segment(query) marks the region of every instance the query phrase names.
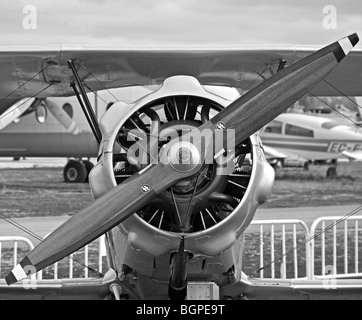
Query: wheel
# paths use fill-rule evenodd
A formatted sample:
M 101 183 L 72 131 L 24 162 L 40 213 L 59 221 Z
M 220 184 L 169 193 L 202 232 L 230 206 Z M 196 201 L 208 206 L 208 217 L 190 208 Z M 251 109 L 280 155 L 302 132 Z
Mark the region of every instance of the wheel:
M 337 168 L 335 167 L 329 167 L 327 170 L 326 177 L 329 178 L 336 178 L 337 176 Z
M 305 162 L 303 166 L 303 168 L 305 171 L 309 171 L 310 167 L 310 166 L 309 162 Z
M 64 178 L 65 182 L 71 183 L 80 182 L 85 182 L 87 179 L 88 175 L 86 167 L 82 162 L 74 160 L 70 160 L 65 167 L 63 173 Z
M 94 165 L 91 161 L 87 160 L 83 160 L 82 162 L 85 167 L 85 168 L 87 172 L 86 182 L 88 182 L 88 177 L 91 170 L 93 169 Z

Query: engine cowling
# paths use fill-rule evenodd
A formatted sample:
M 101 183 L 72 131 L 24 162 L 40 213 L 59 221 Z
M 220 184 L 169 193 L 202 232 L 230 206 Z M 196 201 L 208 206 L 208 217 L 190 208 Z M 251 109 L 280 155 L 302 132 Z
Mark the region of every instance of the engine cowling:
M 222 162 L 215 161 L 202 167 L 198 174 L 178 182 L 125 221 L 118 227 L 127 238 L 130 246 L 139 251 L 155 256 L 177 251 L 180 243 L 180 235 L 184 236 L 185 250 L 194 255 L 215 256 L 230 248 L 235 241 L 250 223 L 258 206 L 266 201 L 271 191 L 274 180 L 274 171 L 266 160 L 258 134 L 254 134 L 235 148 L 235 156 L 232 173 L 227 172 Z M 230 101 L 205 89 L 195 78 L 187 76 L 177 76 L 166 79 L 161 88 L 131 104 L 120 102 L 114 104 L 101 119 L 102 138 L 98 158 L 98 162 L 89 175 L 90 184 L 93 197 L 97 198 L 129 177 L 143 170 L 157 156 L 158 152 L 152 155 L 148 148 L 152 145 L 158 151 L 166 145 L 172 135 L 195 129 L 229 104 Z M 130 150 L 137 145 L 141 147 L 135 157 L 129 157 Z M 180 157 L 189 157 L 186 151 Z M 146 139 L 148 143 L 142 145 L 142 139 Z M 147 159 L 143 163 L 140 159 Z M 143 148 L 145 152 L 141 155 Z

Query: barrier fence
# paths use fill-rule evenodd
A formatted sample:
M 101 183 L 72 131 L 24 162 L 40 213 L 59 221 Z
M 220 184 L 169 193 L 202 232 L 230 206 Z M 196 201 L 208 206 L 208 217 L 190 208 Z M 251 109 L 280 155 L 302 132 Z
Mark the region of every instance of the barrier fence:
M 251 257 L 245 258 L 246 262 L 249 266 L 249 273 L 252 273 L 251 266 L 256 270 L 261 269 L 255 277 L 268 278 L 287 278 L 310 277 L 310 248 L 307 244 L 307 240 L 309 236 L 309 231 L 307 226 L 303 221 L 296 219 L 284 219 L 280 220 L 258 220 L 252 221 L 247 231 L 249 237 L 255 241 L 255 236 L 259 238 L 259 250 L 257 251 L 248 245 L 248 240 L 245 241 L 245 246 L 251 251 L 256 252 L 253 256 L 254 259 L 258 256 L 259 263 L 251 263 Z M 244 252 L 244 256 L 247 256 L 248 252 Z
M 353 216 L 337 224 L 342 217 L 322 217 L 315 220 L 309 230 L 307 225 L 302 220 L 294 219 L 272 220 L 253 220 L 244 234 L 243 262 L 245 274 L 251 274 L 258 270 L 255 277 L 262 278 L 300 278 L 315 279 L 333 275 L 340 277 L 361 277 L 360 266 L 362 257 L 359 253 L 359 244 L 362 240 L 362 232 L 360 228 L 362 216 Z M 105 236 L 102 236 L 72 255 L 37 273 L 36 278 L 41 279 L 76 278 L 85 278 L 95 276 L 90 273 L 88 266 L 93 270 L 103 273 L 106 263 Z M 30 240 L 24 237 L 0 237 L 0 278 L 4 278 L 7 273 L 34 247 Z
M 76 252 L 54 264 L 36 273 L 36 279 L 80 278 L 86 278 L 94 276 L 90 271 L 89 267 L 96 272 L 102 273 L 106 264 L 105 236 L 104 235 Z M 0 237 L 0 278 L 4 278 L 12 269 L 13 267 L 25 257 L 28 252 L 34 248 L 33 243 L 25 237 L 15 236 L 10 236 L 6 237 Z
M 339 276 L 360 277 L 362 274 L 359 270 L 359 266 L 361 262 L 362 258 L 359 254 L 359 244 L 362 240 L 362 231 L 359 227 L 362 216 L 353 216 L 346 218 L 342 216 L 334 217 L 322 217 L 315 220 L 312 225 L 310 233 L 312 237 L 318 234 L 318 238 L 313 239 L 310 244 L 311 250 L 311 272 L 317 277 L 321 277 L 333 274 Z

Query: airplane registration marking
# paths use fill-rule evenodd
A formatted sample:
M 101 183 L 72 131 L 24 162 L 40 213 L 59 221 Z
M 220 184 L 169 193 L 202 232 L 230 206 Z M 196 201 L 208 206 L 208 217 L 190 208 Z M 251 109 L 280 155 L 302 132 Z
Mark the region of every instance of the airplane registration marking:
M 227 181 L 230 182 L 230 183 L 235 185 L 245 190 L 247 189 L 247 188 L 241 185 L 230 180 Z
M 354 151 L 358 151 L 362 150 L 362 143 L 343 142 L 331 142 L 328 147 L 327 152 L 336 153 L 340 153 L 344 151 L 348 151 L 352 152 Z

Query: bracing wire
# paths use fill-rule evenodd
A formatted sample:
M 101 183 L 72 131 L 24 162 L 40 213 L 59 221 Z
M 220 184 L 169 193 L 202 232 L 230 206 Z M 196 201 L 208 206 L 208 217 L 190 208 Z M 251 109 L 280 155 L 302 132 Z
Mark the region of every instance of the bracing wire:
M 105 87 L 103 83 L 96 78 L 98 77 L 95 77 L 93 73 L 86 68 L 83 64 L 79 62 L 79 64 L 84 70 L 88 72 L 89 76 L 90 75 L 108 92 L 119 102 L 119 98 L 118 100 L 117 98 L 109 89 Z M 88 87 L 90 90 L 94 92 L 93 90 L 92 90 Z M 102 100 L 104 101 L 103 98 Z
M 51 86 L 53 85 L 51 84 L 49 84 L 49 85 L 45 87 L 40 91 L 31 97 L 24 101 L 20 104 L 14 109 L 4 114 L 1 114 L 0 119 L 4 118 L 5 117 L 13 112 L 32 99 L 36 97 L 41 93 L 46 90 Z
M 49 66 L 48 64 L 47 66 L 46 66 L 34 75 L 19 86 L 15 89 L 12 91 L 6 96 L 0 100 L 0 104 L 14 93 L 25 85 L 41 73 L 46 70 Z
M 342 112 L 338 110 L 339 109 L 333 107 L 333 106 L 329 104 L 325 101 L 317 96 L 313 95 L 315 94 L 310 93 L 311 95 L 326 105 L 331 108 L 344 117 L 350 121 L 355 125 L 359 127 L 361 127 L 362 125 L 358 123 L 346 115 Z
M 259 78 L 263 75 L 266 70 L 267 70 L 274 64 L 277 59 L 273 59 L 265 68 L 261 73 L 259 73 L 255 79 L 249 83 L 249 84 L 240 94 L 240 96 L 242 96 L 244 92 L 248 90 L 255 82 Z
M 343 96 L 353 103 L 353 104 L 357 106 L 357 108 L 358 108 L 362 110 L 362 106 L 361 106 L 348 96 L 346 95 L 340 90 L 335 86 L 325 79 L 322 80 L 325 82 L 334 89 L 338 92 Z

